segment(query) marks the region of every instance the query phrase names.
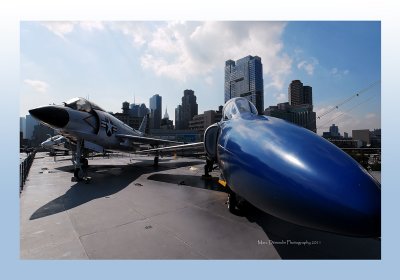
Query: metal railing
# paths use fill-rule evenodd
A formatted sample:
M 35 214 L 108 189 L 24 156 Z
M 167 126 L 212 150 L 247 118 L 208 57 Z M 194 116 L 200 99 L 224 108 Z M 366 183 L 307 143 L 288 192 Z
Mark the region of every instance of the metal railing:
M 20 193 L 22 192 L 25 182 L 28 176 L 29 171 L 34 159 L 36 152 L 37 151 L 33 151 L 28 154 L 27 158 L 24 159 L 23 162 L 20 163 Z

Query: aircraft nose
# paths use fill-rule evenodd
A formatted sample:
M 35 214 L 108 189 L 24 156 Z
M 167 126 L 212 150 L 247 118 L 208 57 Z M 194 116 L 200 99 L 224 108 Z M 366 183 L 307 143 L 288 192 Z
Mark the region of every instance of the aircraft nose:
M 294 209 L 301 209 L 306 217 L 303 221 L 305 225 L 346 235 L 363 236 L 380 236 L 380 227 L 381 193 L 379 183 L 355 161 L 343 151 L 320 137 L 307 131 L 293 127 L 293 131 L 297 136 L 293 134 L 287 135 L 286 140 L 282 140 L 284 144 L 272 146 L 276 151 L 272 152 L 275 156 L 276 172 L 281 174 L 282 188 L 290 188 L 291 194 L 295 194 L 290 202 Z M 299 146 L 300 141 L 305 141 L 306 145 Z M 302 219 L 298 216 L 297 220 Z
M 268 121 L 264 119 L 253 121 L 251 128 L 245 120 L 236 122 L 234 127 L 229 127 L 230 131 L 228 140 L 220 138 L 220 148 L 226 142 L 224 149 L 220 149 L 220 159 L 224 166 L 221 171 L 233 190 L 259 208 L 282 219 L 313 228 L 336 233 L 355 236 L 375 237 L 380 235 L 381 192 L 380 185 L 372 176 L 347 154 L 321 137 L 312 132 L 281 120 L 270 117 Z
M 49 141 L 45 141 L 41 143 L 42 148 L 43 147 L 47 147 L 51 146 Z
M 63 128 L 64 127 L 68 124 L 69 120 L 69 115 L 67 111 L 63 108 L 58 107 L 54 106 L 43 106 L 45 107 L 41 107 L 30 110 L 29 111 L 30 114 L 37 119 L 51 126 L 59 128 Z

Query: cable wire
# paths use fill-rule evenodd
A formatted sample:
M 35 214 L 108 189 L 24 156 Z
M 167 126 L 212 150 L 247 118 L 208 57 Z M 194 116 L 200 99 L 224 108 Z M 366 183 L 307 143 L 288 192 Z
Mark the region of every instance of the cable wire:
M 317 119 L 320 119 L 330 113 L 338 109 L 343 105 L 348 102 L 352 100 L 353 98 L 361 96 L 361 95 L 369 90 L 381 82 L 380 80 L 377 80 L 361 90 L 343 101 L 336 105 L 331 108 L 327 111 L 318 116 Z
M 327 128 L 324 126 L 330 123 L 334 120 L 344 115 L 344 114 L 349 112 L 359 106 L 377 97 L 377 95 L 375 95 L 359 103 L 347 110 L 338 115 L 321 125 L 316 128 L 318 129 Z

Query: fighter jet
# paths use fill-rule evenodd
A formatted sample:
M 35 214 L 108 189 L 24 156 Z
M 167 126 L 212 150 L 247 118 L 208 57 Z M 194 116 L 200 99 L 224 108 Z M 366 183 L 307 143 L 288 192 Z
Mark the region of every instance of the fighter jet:
M 107 150 L 116 151 L 136 151 L 142 143 L 155 147 L 162 145 L 183 144 L 180 142 L 171 141 L 154 138 L 146 137 L 144 135 L 147 122 L 147 115 L 143 120 L 138 130 L 131 128 L 94 103 L 81 97 L 77 97 L 70 100 L 61 105 L 49 105 L 33 109 L 29 111 L 32 116 L 51 128 L 58 130 L 60 134 L 76 145 L 75 155 L 73 155 L 74 173 L 74 177 L 79 180 L 84 179 L 87 170 L 88 162 L 84 150 L 88 149 L 103 153 Z M 158 155 L 154 160 L 158 162 Z
M 188 149 L 203 144 L 207 157 L 206 171 L 212 170 L 213 164 L 218 164 L 222 178 L 228 188 L 228 207 L 231 212 L 237 212 L 238 201 L 245 200 L 267 213 L 290 222 L 315 229 L 351 236 L 380 237 L 381 221 L 381 186 L 365 169 L 347 154 L 325 139 L 306 129 L 277 118 L 259 115 L 254 105 L 243 97 L 231 99 L 224 105 L 222 121 L 208 127 L 204 136 L 204 143 L 197 143 L 152 149 L 142 152 L 157 152 L 171 150 Z
M 71 147 L 70 146 L 68 141 L 64 136 L 60 135 L 50 136 L 49 134 L 50 137 L 41 143 L 41 147 L 47 150 L 49 150 L 50 154 L 51 155 L 55 155 L 57 151 L 61 151 L 65 154 L 67 155 Z

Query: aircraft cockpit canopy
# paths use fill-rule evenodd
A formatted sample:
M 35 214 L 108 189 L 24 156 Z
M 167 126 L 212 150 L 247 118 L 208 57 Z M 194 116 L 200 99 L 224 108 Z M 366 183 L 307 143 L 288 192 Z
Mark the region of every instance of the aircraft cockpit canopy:
M 225 105 L 223 111 L 223 120 L 230 120 L 230 119 L 238 117 L 243 114 L 248 113 L 255 114 L 257 116 L 258 112 L 256 108 L 250 101 L 245 98 L 241 97 L 237 97 L 239 98 L 234 98 L 228 101 Z
M 92 102 L 80 97 L 76 97 L 76 98 L 71 99 L 63 104 L 66 104 L 64 105 L 70 108 L 75 110 L 87 112 L 91 112 L 93 109 L 101 111 L 104 111 L 104 109 L 103 109 L 96 104 Z

